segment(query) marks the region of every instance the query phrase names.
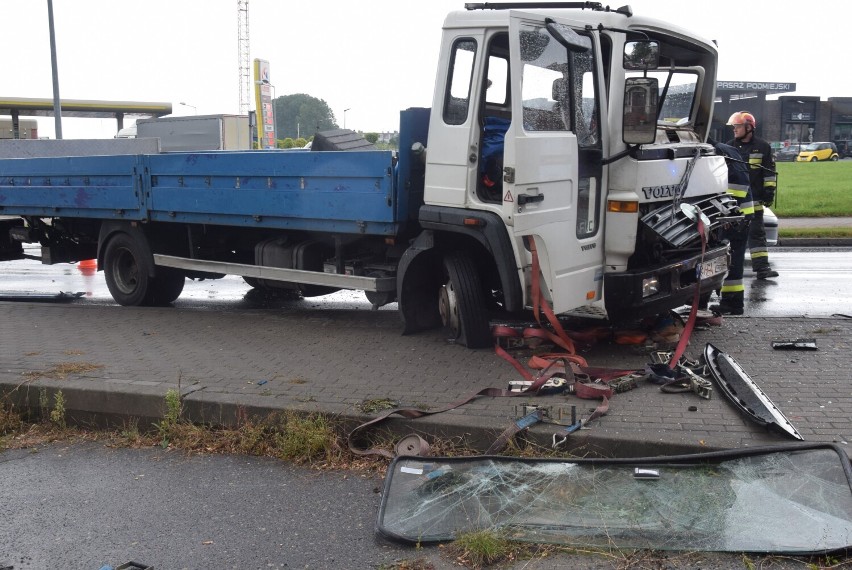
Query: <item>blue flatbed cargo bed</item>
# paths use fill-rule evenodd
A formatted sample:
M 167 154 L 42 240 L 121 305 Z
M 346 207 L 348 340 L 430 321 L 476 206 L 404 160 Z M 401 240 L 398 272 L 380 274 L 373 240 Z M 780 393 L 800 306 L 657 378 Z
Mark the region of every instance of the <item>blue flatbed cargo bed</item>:
M 99 156 L 77 156 L 0 159 L 0 214 L 47 217 L 69 217 L 190 223 L 375 235 L 395 235 L 409 216 L 407 200 L 399 200 L 395 180 L 395 160 L 391 151 L 370 151 L 336 152 L 262 151 L 225 151 Z

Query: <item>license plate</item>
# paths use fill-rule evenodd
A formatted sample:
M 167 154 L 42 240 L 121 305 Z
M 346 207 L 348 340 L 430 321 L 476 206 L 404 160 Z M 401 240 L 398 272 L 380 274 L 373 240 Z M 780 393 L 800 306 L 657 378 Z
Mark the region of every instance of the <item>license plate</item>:
M 727 261 L 725 257 L 719 257 L 717 258 L 703 262 L 701 266 L 701 277 L 702 279 L 714 276 L 727 271 Z

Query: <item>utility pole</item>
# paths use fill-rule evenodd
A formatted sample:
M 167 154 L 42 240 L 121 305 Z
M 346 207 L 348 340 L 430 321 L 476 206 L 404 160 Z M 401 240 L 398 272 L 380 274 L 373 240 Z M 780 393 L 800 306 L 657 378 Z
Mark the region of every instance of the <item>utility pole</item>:
M 61 102 L 59 91 L 58 72 L 58 66 L 57 62 L 52 0 L 47 0 L 49 25 L 50 43 L 52 71 L 55 126 L 55 133 L 56 139 L 62 139 Z

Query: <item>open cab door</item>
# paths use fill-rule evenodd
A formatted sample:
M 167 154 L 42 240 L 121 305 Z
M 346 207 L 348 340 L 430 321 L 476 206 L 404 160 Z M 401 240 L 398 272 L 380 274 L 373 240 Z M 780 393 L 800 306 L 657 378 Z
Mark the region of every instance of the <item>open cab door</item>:
M 544 295 L 549 298 L 556 314 L 600 301 L 602 293 L 604 248 L 602 227 L 605 182 L 602 161 L 602 121 L 606 120 L 600 81 L 599 44 L 595 32 L 586 32 L 580 24 L 512 11 L 510 18 L 510 63 L 513 120 L 507 133 L 504 166 L 503 208 L 519 251 L 527 250 L 527 263 L 523 270 L 530 271 L 532 260 L 526 241 L 534 239 L 542 274 Z M 531 297 L 529 289 L 525 294 L 528 304 Z

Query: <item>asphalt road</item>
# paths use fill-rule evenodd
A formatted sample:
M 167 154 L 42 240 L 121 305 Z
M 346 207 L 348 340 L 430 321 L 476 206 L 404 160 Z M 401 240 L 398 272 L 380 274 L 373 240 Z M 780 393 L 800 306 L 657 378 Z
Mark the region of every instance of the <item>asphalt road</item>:
M 5 570 L 98 569 L 131 561 L 161 570 L 298 568 L 313 569 L 430 568 L 437 570 L 460 568 L 446 548 L 432 546 L 421 548 L 395 544 L 378 538 L 374 530 L 383 478 L 348 471 L 320 472 L 269 459 L 239 456 L 191 456 L 160 449 L 111 449 L 96 443 L 54 444 L 43 447 L 0 452 L 0 568 Z M 682 569 L 690 568 L 743 569 L 743 555 L 708 553 L 623 554 L 616 552 L 596 555 L 586 552 L 578 554 L 559 554 L 500 566 L 508 570 L 651 568 Z M 803 561 L 775 556 L 765 562 L 775 569 L 803 568 Z M 760 568 L 761 556 L 748 557 Z M 421 566 L 403 566 L 420 560 Z
M 7 451 L 0 456 L 0 472 L 3 478 L 0 524 L 0 568 L 39 570 L 52 568 L 97 570 L 106 564 L 116 566 L 131 560 L 153 566 L 158 570 L 212 568 L 373 568 L 411 554 L 409 549 L 376 544 L 373 533 L 381 480 L 346 472 L 323 473 L 268 459 L 238 456 L 185 456 L 179 452 L 160 450 L 108 449 L 97 444 L 54 445 L 35 450 Z
M 849 248 L 790 248 L 780 247 L 771 249 L 770 258 L 773 267 L 781 273 L 778 279 L 760 281 L 753 278 L 747 262 L 746 273 L 746 314 L 750 316 L 804 316 L 815 317 L 850 312 L 847 296 L 847 284 L 852 278 L 852 258 Z M 49 266 L 30 260 L 3 263 L 3 274 L 0 278 L 0 295 L 50 295 L 62 292 L 80 292 L 85 295 L 75 303 L 115 304 L 110 296 L 101 272 L 96 272 L 71 264 Z M 252 295 L 250 287 L 239 277 L 229 276 L 219 280 L 187 281 L 184 291 L 174 306 L 213 310 L 232 310 L 266 308 L 275 308 L 277 302 L 293 305 L 293 301 L 272 300 L 267 297 Z M 333 309 L 371 309 L 370 305 L 363 293 L 358 291 L 341 291 L 335 294 L 298 301 L 303 306 L 312 310 Z M 396 304 L 389 304 L 381 310 L 396 310 Z

